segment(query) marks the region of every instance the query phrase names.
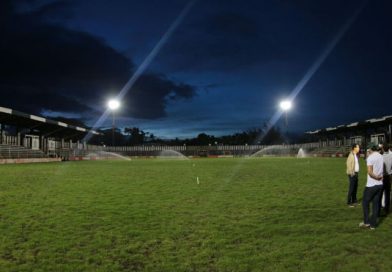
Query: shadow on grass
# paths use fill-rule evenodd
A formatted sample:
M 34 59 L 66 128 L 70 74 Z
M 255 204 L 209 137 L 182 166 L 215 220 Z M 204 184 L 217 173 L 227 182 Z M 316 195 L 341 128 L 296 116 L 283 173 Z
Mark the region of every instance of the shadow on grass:
M 382 209 L 380 212 L 380 216 L 379 214 L 378 219 L 379 217 L 378 222 L 378 226 L 380 226 L 387 217 L 390 216 L 390 213 L 384 212 L 386 211 Z

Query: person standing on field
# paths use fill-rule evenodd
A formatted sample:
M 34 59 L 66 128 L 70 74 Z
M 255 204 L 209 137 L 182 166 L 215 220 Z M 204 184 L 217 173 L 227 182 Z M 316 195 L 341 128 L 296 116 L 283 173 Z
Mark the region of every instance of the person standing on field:
M 368 146 L 369 155 L 367 159 L 367 183 L 363 195 L 363 204 L 362 202 L 364 220 L 359 225 L 359 227 L 364 228 L 370 228 L 372 231 L 376 228 L 378 216 L 379 215 L 381 198 L 383 185 L 383 167 L 384 169 L 383 157 L 378 151 L 378 145 L 371 143 Z M 371 201 L 372 203 L 372 214 L 370 218 L 369 211 L 369 207 Z
M 358 204 L 357 197 L 358 180 L 359 166 L 358 155 L 360 148 L 358 144 L 353 144 L 351 148 L 351 151 L 348 156 L 346 162 L 346 172 L 348 176 L 349 184 L 347 199 L 347 204 L 349 207 L 353 207 Z
M 382 196 L 384 205 L 383 205 L 385 213 L 385 215 L 388 215 L 390 211 L 390 201 L 391 185 L 392 165 L 392 152 L 391 147 L 386 144 L 385 143 L 383 147 L 384 149 L 383 157 L 384 161 L 384 167 L 383 188 L 383 192 Z

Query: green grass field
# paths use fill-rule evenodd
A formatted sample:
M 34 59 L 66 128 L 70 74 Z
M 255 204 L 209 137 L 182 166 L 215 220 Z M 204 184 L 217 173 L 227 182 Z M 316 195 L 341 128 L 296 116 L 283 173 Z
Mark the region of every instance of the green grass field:
M 93 161 L 15 165 L 0 165 L 0 271 L 360 271 L 392 271 L 392 259 L 389 252 L 392 248 L 392 218 L 386 217 L 375 231 L 358 229 L 358 224 L 362 219 L 362 207 L 348 208 L 345 204 L 348 184 L 344 159 L 327 159 L 261 158 L 251 159 L 137 160 L 127 161 Z M 361 200 L 365 181 L 365 165 L 362 159 L 358 195 Z

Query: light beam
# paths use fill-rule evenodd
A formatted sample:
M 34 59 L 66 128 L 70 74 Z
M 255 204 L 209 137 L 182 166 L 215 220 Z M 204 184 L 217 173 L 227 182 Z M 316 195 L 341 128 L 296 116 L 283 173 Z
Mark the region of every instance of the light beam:
M 358 17 L 366 5 L 369 0 L 365 0 L 355 11 L 354 13 L 346 22 L 340 29 L 333 39 L 329 42 L 325 48 L 322 53 L 308 70 L 289 95 L 288 100 L 292 102 L 303 89 L 313 76 L 318 70 L 342 38 L 347 32 Z M 271 118 L 267 124 L 267 127 L 263 134 L 266 135 L 270 129 L 274 126 L 281 117 L 284 111 L 277 111 Z M 260 135 L 256 141 L 257 142 L 261 141 L 263 137 Z
M 188 13 L 197 0 L 190 0 L 184 8 L 176 19 L 169 28 L 160 39 L 159 41 L 152 50 L 147 56 L 132 76 L 119 93 L 116 97 L 117 100 L 121 100 L 128 92 L 136 81 L 147 68 L 156 56 L 162 47 L 167 41 L 171 36 Z M 95 123 L 92 128 L 92 130 L 96 129 L 102 125 L 109 115 L 108 108 L 100 117 Z M 89 133 L 84 137 L 83 141 L 88 142 L 94 134 Z

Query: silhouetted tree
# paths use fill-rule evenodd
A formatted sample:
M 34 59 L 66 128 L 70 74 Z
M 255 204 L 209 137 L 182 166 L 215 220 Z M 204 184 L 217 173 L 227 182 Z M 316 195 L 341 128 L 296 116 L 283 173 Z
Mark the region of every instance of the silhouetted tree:
M 88 143 L 90 144 L 111 146 L 113 141 L 113 133 L 112 128 L 108 128 L 110 129 L 102 129 L 97 131 L 102 134 L 100 135 L 95 135 L 90 139 Z M 126 138 L 124 134 L 122 134 L 120 129 L 116 128 L 114 132 L 114 142 L 115 146 L 123 146 L 127 144 Z
M 141 145 L 144 143 L 145 137 L 145 132 L 136 127 L 131 127 L 133 128 L 126 128 L 124 129 L 124 133 L 128 134 L 130 136 L 129 139 L 128 143 L 131 145 Z
M 272 126 L 268 131 L 266 130 L 267 126 L 265 126 L 263 131 L 262 132 L 262 137 L 260 143 L 264 145 L 268 145 L 281 144 L 285 142 L 284 136 L 282 134 L 279 129 Z
M 153 134 L 142 130 L 136 127 L 128 127 L 124 128 L 123 133 L 118 129 L 115 130 L 115 145 L 137 145 L 148 144 L 171 145 L 185 145 L 190 146 L 199 145 L 201 146 L 210 144 L 215 146 L 215 143 L 227 145 L 242 145 L 249 144 L 247 145 L 259 144 L 266 145 L 281 144 L 288 141 L 281 132 L 279 128 L 273 126 L 267 131 L 268 125 L 266 124 L 261 128 L 253 128 L 243 132 L 233 133 L 235 134 L 218 137 L 204 133 L 197 134 L 197 137 L 188 139 L 181 139 L 177 138 L 169 140 L 160 139 Z M 102 136 L 94 136 L 90 143 L 95 144 L 102 144 L 111 145 L 112 139 L 112 129 L 107 129 L 105 130 L 101 130 Z M 304 139 L 297 135 L 295 139 Z
M 200 133 L 196 138 L 189 140 L 189 145 L 206 145 L 213 144 L 216 140 L 217 142 L 217 138 L 213 137 L 215 136 L 208 135 L 205 133 Z

